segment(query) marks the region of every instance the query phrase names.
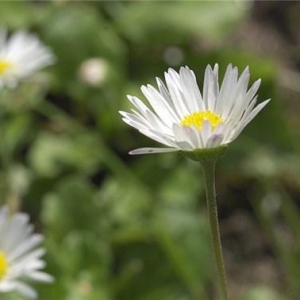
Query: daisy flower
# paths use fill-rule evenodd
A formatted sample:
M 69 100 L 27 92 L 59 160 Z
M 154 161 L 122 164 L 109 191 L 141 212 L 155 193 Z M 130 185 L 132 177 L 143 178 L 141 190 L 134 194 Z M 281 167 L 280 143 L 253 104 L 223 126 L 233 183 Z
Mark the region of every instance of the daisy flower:
M 256 93 L 260 85 L 260 79 L 255 82 L 248 91 L 248 86 L 250 74 L 248 66 L 239 77 L 237 67 L 228 66 L 223 80 L 219 88 L 218 72 L 220 67 L 216 64 L 213 69 L 208 65 L 205 72 L 202 94 L 199 90 L 194 72 L 187 67 L 181 67 L 179 73 L 172 69 L 165 73 L 166 85 L 157 77 L 158 90 L 150 85 L 140 87 L 149 102 L 151 109 L 135 96 L 128 96 L 129 101 L 136 107 L 129 112 L 120 111 L 124 122 L 137 129 L 143 134 L 156 141 L 167 146 L 163 148 L 142 148 L 131 151 L 130 154 L 141 154 L 180 151 L 193 151 L 199 149 L 215 148 L 232 142 L 270 100 L 269 99 L 255 106 L 257 99 Z
M 35 71 L 51 64 L 54 62 L 54 56 L 48 48 L 42 44 L 36 35 L 21 31 L 15 33 L 9 38 L 7 38 L 7 34 L 4 29 L 0 29 L 0 86 L 6 85 L 10 87 L 16 86 L 19 81 L 35 72 Z
M 0 293 L 3 292 L 17 291 L 24 296 L 33 299 L 37 299 L 37 292 L 27 284 L 27 280 L 32 280 L 36 281 L 49 282 L 53 282 L 53 277 L 39 270 L 45 266 L 45 262 L 40 258 L 45 254 L 45 249 L 37 247 L 43 240 L 43 236 L 39 234 L 33 234 L 33 226 L 29 224 L 29 216 L 24 213 L 18 213 L 11 215 L 7 206 L 3 206 L 0 211 Z

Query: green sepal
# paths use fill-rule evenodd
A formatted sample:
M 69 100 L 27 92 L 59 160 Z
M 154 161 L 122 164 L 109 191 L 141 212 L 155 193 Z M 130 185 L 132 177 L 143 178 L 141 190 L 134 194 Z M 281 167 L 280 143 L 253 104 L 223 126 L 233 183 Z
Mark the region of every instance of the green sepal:
M 229 145 L 223 145 L 218 147 L 212 148 L 210 148 L 196 149 L 192 151 L 180 151 L 184 156 L 194 161 L 202 163 L 204 162 L 211 161 L 215 161 L 220 157 L 224 155 L 227 150 L 228 146 Z

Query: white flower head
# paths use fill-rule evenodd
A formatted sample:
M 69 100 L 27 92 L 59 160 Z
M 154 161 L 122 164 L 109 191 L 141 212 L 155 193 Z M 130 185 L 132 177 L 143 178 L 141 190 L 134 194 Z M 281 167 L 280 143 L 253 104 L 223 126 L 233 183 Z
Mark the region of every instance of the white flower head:
M 16 291 L 28 298 L 33 299 L 37 299 L 37 294 L 35 290 L 29 286 L 26 282 L 30 280 L 45 282 L 53 282 L 53 277 L 39 270 L 45 267 L 45 262 L 40 258 L 45 254 L 45 249 L 37 246 L 43 241 L 43 236 L 39 234 L 33 234 L 33 226 L 29 224 L 29 216 L 24 213 L 17 213 L 11 216 L 7 206 L 3 206 L 0 211 L 0 293 L 5 292 Z
M 12 87 L 16 86 L 18 82 L 38 70 L 46 66 L 53 64 L 55 60 L 54 56 L 50 50 L 45 46 L 44 46 L 36 35 L 28 33 L 24 31 L 19 31 L 13 34 L 8 39 L 6 30 L 0 28 L 0 86 L 6 85 L 7 86 Z
M 179 73 L 170 68 L 165 74 L 166 85 L 157 77 L 158 90 L 150 85 L 140 87 L 152 108 L 150 110 L 139 98 L 132 96 L 127 97 L 135 107 L 131 113 L 120 111 L 124 122 L 137 129 L 143 134 L 156 141 L 167 146 L 167 148 L 142 148 L 131 151 L 130 154 L 141 154 L 180 151 L 192 151 L 200 149 L 214 148 L 231 143 L 270 100 L 269 99 L 255 106 L 257 99 L 256 93 L 261 81 L 257 80 L 248 91 L 248 86 L 250 74 L 247 66 L 239 78 L 237 67 L 228 66 L 222 83 L 219 88 L 218 75 L 218 65 L 216 64 L 213 69 L 208 64 L 205 73 L 202 95 L 199 89 L 194 72 L 187 67 L 181 67 Z

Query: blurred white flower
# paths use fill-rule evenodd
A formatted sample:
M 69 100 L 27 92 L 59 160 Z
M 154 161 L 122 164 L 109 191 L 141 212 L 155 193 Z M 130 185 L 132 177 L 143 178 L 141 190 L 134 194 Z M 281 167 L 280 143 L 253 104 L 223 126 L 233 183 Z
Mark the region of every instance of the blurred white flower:
M 35 290 L 29 286 L 26 282 L 30 280 L 46 282 L 53 282 L 53 277 L 39 270 L 45 267 L 45 262 L 40 258 L 45 254 L 45 249 L 36 247 L 43 241 L 43 236 L 39 234 L 33 234 L 33 226 L 29 222 L 29 216 L 24 213 L 17 213 L 11 216 L 7 206 L 3 206 L 0 211 L 0 293 L 5 292 L 16 291 L 26 297 L 33 299 L 37 299 L 37 294 Z
M 271 99 L 265 101 L 254 107 L 257 101 L 256 93 L 260 85 L 260 80 L 256 81 L 248 91 L 248 86 L 250 74 L 247 67 L 238 78 L 238 69 L 229 65 L 220 88 L 218 81 L 218 65 L 216 64 L 213 70 L 209 64 L 206 68 L 202 95 L 198 87 L 195 75 L 188 67 L 181 67 L 179 74 L 171 68 L 165 74 L 166 85 L 157 77 L 158 90 L 150 85 L 142 86 L 142 91 L 152 107 L 150 110 L 139 98 L 132 96 L 127 96 L 137 110 L 132 109 L 132 113 L 120 111 L 124 122 L 137 129 L 143 134 L 154 140 L 169 147 L 167 148 L 142 148 L 131 151 L 130 154 L 141 154 L 180 151 L 193 151 L 197 149 L 218 147 L 232 142 L 241 132 L 244 128 Z
M 175 46 L 171 46 L 167 48 L 166 49 L 164 52 L 164 56 L 163 54 L 164 59 L 168 65 L 174 66 L 178 66 L 181 65 L 181 64 L 184 59 L 184 53 L 180 47 Z
M 0 86 L 5 85 L 11 87 L 15 87 L 19 81 L 35 72 L 37 70 L 54 63 L 55 59 L 49 48 L 43 45 L 36 35 L 21 31 L 14 33 L 11 37 L 7 38 L 7 34 L 4 29 L 0 29 Z
M 108 68 L 108 64 L 104 59 L 98 58 L 90 58 L 92 59 L 85 60 L 81 65 L 79 69 L 79 76 L 82 81 L 90 85 L 94 86 L 101 85 L 105 80 L 107 76 L 109 67 Z

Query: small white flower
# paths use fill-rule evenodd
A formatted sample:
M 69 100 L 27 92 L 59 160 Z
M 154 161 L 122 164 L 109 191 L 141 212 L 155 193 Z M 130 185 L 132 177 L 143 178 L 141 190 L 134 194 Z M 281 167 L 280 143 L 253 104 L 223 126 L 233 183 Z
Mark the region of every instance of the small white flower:
M 37 292 L 25 282 L 28 280 L 47 282 L 53 282 L 53 277 L 39 270 L 45 267 L 45 262 L 40 258 L 45 254 L 45 249 L 36 247 L 43 241 L 43 236 L 39 234 L 33 234 L 33 226 L 29 224 L 29 216 L 24 213 L 17 213 L 11 216 L 7 206 L 3 206 L 0 211 L 0 293 L 3 292 L 17 291 L 24 296 L 33 299 L 37 299 Z
M 94 86 L 98 86 L 100 85 L 106 80 L 109 68 L 108 64 L 104 59 L 98 58 L 92 58 L 87 60 L 82 63 L 79 69 L 79 76 L 82 81 L 89 85 Z
M 171 68 L 165 74 L 166 85 L 157 77 L 158 90 L 150 85 L 142 86 L 142 91 L 153 109 L 149 109 L 139 98 L 132 96 L 127 96 L 137 110 L 132 109 L 132 113 L 120 111 L 124 122 L 137 129 L 143 134 L 154 140 L 169 147 L 167 148 L 142 148 L 131 151 L 130 154 L 141 154 L 180 151 L 193 151 L 197 149 L 212 148 L 228 144 L 236 138 L 244 128 L 271 99 L 265 101 L 254 107 L 257 101 L 256 93 L 260 85 L 260 80 L 256 81 L 248 91 L 248 86 L 250 74 L 248 66 L 238 78 L 238 69 L 229 64 L 220 88 L 218 81 L 218 65 L 216 64 L 213 70 L 209 64 L 206 68 L 202 95 L 199 90 L 194 72 L 187 67 L 181 67 L 179 74 Z
M 54 56 L 50 50 L 42 44 L 36 35 L 21 31 L 15 33 L 9 38 L 7 38 L 7 34 L 4 29 L 0 29 L 0 86 L 6 85 L 10 87 L 16 86 L 19 81 L 35 72 L 39 69 L 54 63 Z

